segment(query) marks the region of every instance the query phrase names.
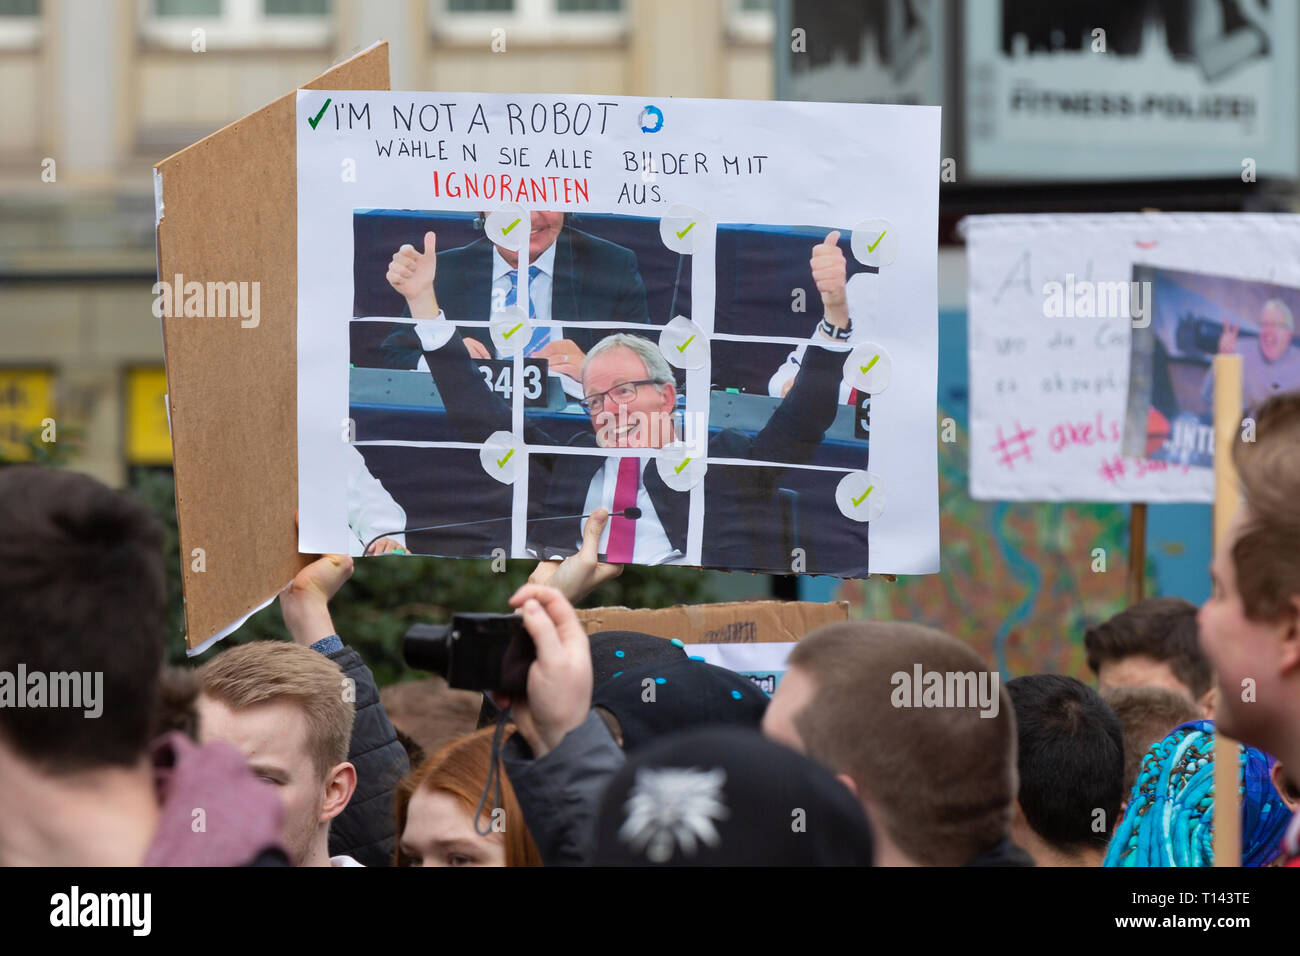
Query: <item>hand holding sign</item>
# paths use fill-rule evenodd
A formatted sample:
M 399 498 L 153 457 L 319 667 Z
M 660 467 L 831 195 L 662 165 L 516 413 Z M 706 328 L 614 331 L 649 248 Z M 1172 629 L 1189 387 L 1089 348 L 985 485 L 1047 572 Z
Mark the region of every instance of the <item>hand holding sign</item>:
M 1240 327 L 1239 322 L 1236 326 L 1227 320 L 1224 325 L 1219 341 L 1218 350 L 1220 354 L 1232 354 L 1236 352 L 1236 347 L 1237 339 Z
M 827 236 L 825 241 L 813 247 L 810 263 L 813 278 L 821 296 L 827 320 L 839 329 L 847 328 L 849 324 L 846 290 L 847 280 L 847 262 L 843 252 L 839 247 L 840 231 L 832 230 Z
M 621 575 L 623 571 L 623 565 L 600 562 L 597 556 L 600 538 L 610 517 L 607 509 L 601 508 L 591 513 L 584 526 L 582 547 L 578 552 L 565 558 L 562 562 L 542 561 L 529 578 L 529 584 L 548 585 L 557 589 L 572 602 L 577 603 L 598 586 Z
M 429 230 L 424 237 L 424 252 L 417 251 L 411 244 L 405 244 L 393 255 L 386 277 L 390 285 L 405 298 L 414 318 L 434 318 L 438 310 L 433 291 L 433 282 L 436 270 L 436 234 Z

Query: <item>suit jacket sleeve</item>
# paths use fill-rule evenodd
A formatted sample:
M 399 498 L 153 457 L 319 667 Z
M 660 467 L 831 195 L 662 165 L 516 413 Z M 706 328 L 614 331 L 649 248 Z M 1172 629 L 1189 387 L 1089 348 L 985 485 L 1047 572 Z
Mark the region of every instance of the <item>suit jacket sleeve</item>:
M 836 416 L 844 360 L 849 353 L 845 351 L 833 351 L 811 344 L 807 349 L 793 386 L 754 441 L 746 457 L 757 460 L 800 464 L 809 462 Z
M 331 855 L 348 854 L 367 867 L 391 865 L 395 843 L 394 796 L 397 783 L 410 769 L 407 755 L 381 702 L 373 675 L 355 650 L 345 647 L 329 656 L 355 684 L 355 715 L 348 759 L 356 767 L 357 785 L 349 805 L 331 823 L 329 845 Z
M 449 419 L 464 442 L 484 442 L 493 432 L 511 430 L 511 407 L 487 386 L 470 356 L 458 330 L 441 348 L 423 352 Z
M 635 254 L 628 250 L 625 256 L 628 261 L 613 273 L 622 279 L 615 294 L 611 320 L 623 322 L 649 323 L 646 287 L 639 270 Z M 664 321 L 668 321 L 673 316 L 666 316 Z
M 409 369 L 414 370 L 422 353 L 421 343 L 412 325 L 401 324 L 396 326 L 383 341 L 380 348 L 381 357 L 385 368 L 401 370 Z
M 512 410 L 510 405 L 487 385 L 470 355 L 458 330 L 441 348 L 423 353 L 449 418 L 462 440 L 468 442 L 484 442 L 494 431 L 512 431 Z M 531 444 L 557 444 L 552 436 L 543 429 L 529 423 L 525 416 L 524 439 Z

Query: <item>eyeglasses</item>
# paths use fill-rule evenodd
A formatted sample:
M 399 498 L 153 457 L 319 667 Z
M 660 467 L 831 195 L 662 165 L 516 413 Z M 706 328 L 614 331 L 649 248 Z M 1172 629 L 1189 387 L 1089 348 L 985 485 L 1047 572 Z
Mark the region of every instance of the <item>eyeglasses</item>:
M 639 386 L 646 385 L 657 385 L 664 384 L 651 380 L 640 380 L 631 382 L 622 383 L 604 391 L 587 397 L 579 403 L 586 413 L 591 414 L 602 412 L 607 397 L 614 403 L 620 405 L 627 405 L 635 399 Z

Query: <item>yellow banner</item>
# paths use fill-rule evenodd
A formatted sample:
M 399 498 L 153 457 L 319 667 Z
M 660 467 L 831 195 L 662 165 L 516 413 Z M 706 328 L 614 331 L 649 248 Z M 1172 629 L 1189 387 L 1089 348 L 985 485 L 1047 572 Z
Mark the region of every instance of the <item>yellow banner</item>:
M 172 461 L 172 449 L 165 401 L 166 389 L 165 370 L 161 367 L 128 369 L 126 379 L 126 457 L 128 465 L 169 465 Z
M 39 442 L 43 431 L 47 430 L 47 419 L 52 421 L 54 417 L 54 399 L 55 377 L 51 369 L 32 369 L 0 368 L 0 460 L 27 461 L 32 458 L 30 442 Z

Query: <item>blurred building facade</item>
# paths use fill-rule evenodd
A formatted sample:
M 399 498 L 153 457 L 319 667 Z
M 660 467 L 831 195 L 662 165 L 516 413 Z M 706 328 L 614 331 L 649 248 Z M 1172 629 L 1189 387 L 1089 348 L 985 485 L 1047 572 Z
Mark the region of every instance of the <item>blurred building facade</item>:
M 773 95 L 773 18 L 771 0 L 0 0 L 0 377 L 0 457 L 24 457 L 53 418 L 57 440 L 72 442 L 77 452 L 59 459 L 117 486 L 126 482 L 131 467 L 168 464 L 161 330 L 152 308 L 156 272 L 152 164 L 280 96 L 377 39 L 389 41 L 392 89 L 512 91 L 765 99 Z

